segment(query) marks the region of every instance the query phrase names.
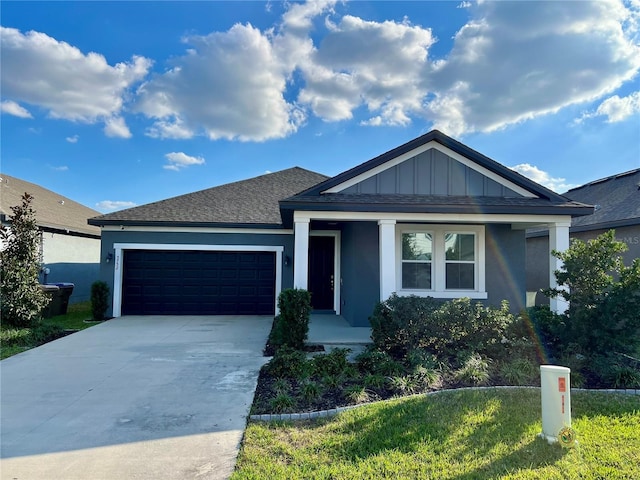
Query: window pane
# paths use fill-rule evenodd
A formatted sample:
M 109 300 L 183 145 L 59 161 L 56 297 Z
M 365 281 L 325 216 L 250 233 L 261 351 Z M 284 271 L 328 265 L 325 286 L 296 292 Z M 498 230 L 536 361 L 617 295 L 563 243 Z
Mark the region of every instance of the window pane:
M 446 260 L 471 261 L 475 260 L 475 234 L 463 234 L 451 233 L 445 235 Z
M 403 263 L 402 268 L 402 289 L 431 289 L 431 263 Z
M 432 257 L 432 238 L 431 234 L 425 233 L 404 233 L 402 236 L 402 260 L 414 260 L 431 261 Z
M 446 266 L 446 289 L 458 289 L 475 290 L 474 279 L 475 264 L 448 263 Z

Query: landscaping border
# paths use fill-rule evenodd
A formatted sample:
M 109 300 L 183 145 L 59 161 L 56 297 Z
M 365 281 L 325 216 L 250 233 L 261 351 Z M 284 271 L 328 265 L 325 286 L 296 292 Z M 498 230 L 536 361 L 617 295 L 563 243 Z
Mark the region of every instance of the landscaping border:
M 396 397 L 375 402 L 364 403 L 356 405 L 352 405 L 326 410 L 310 412 L 291 413 L 281 414 L 266 414 L 250 415 L 248 418 L 253 421 L 287 421 L 308 420 L 312 419 L 333 417 L 339 413 L 368 405 L 396 400 L 403 398 L 410 398 L 424 396 L 429 396 L 446 392 L 473 390 L 523 389 L 539 389 L 542 387 L 534 386 L 489 386 L 485 387 L 464 387 L 453 389 L 445 389 L 422 393 L 401 397 Z M 589 392 L 597 392 L 613 394 L 635 395 L 640 397 L 640 389 L 592 389 L 574 388 L 570 391 Z

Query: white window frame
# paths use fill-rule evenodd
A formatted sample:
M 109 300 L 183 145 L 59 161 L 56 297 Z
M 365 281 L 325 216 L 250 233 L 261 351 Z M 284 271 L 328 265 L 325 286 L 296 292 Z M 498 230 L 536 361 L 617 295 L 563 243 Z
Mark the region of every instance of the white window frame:
M 481 225 L 459 225 L 445 224 L 441 225 L 427 224 L 399 224 L 396 228 L 396 293 L 401 296 L 413 295 L 426 297 L 430 296 L 436 298 L 455 298 L 468 297 L 474 299 L 484 299 L 488 298 L 485 286 L 485 227 Z M 432 275 L 432 288 L 428 290 L 424 289 L 407 289 L 402 287 L 402 235 L 406 233 L 428 233 L 432 235 L 433 249 L 431 265 Z M 446 289 L 446 269 L 445 234 L 473 234 L 475 238 L 474 259 L 474 289 L 470 290 L 464 289 Z
M 434 269 L 435 251 L 435 234 L 432 230 L 408 231 L 405 230 L 400 233 L 398 241 L 400 245 L 400 271 L 398 279 L 401 289 L 403 277 L 402 273 L 404 264 L 429 264 L 430 266 L 431 274 L 430 283 L 432 287 L 431 289 L 414 289 L 421 291 L 431 291 L 435 284 L 434 274 L 435 268 Z M 423 234 L 427 234 L 431 235 L 431 246 L 432 244 L 431 260 L 428 261 L 424 260 L 407 260 L 403 259 L 403 251 L 402 253 L 403 242 L 402 238 L 404 234 L 412 234 L 410 233 Z M 412 289 L 404 289 L 407 290 L 414 290 Z

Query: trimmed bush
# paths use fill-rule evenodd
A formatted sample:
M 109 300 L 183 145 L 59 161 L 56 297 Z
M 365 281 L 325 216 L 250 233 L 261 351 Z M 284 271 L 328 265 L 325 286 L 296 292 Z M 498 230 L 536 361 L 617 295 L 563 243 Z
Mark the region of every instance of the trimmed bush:
M 281 292 L 278 298 L 278 306 L 280 313 L 275 319 L 273 331 L 269 341 L 275 349 L 283 346 L 287 346 L 298 350 L 302 350 L 308 334 L 310 313 L 311 311 L 310 294 L 307 290 L 299 289 L 286 289 Z
M 320 376 L 320 377 L 330 375 L 342 375 L 348 368 L 351 368 L 347 359 L 347 356 L 351 349 L 341 348 L 336 348 L 327 354 L 320 354 L 313 357 L 312 361 L 314 374 Z
M 277 378 L 300 379 L 308 376 L 310 372 L 311 368 L 310 362 L 306 358 L 306 354 L 300 350 L 296 350 L 290 347 L 284 346 L 279 348 L 270 362 L 266 366 L 270 374 Z
M 94 320 L 100 321 L 105 319 L 106 312 L 108 308 L 109 292 L 109 288 L 105 281 L 95 281 L 91 287 L 91 304 L 93 321 Z
M 426 361 L 426 352 L 433 353 L 438 361 L 448 362 L 454 359 L 462 352 L 475 352 L 485 354 L 487 350 L 501 342 L 509 325 L 516 319 L 509 311 L 508 302 L 503 302 L 500 308 L 486 307 L 479 303 L 472 304 L 469 298 L 457 299 L 443 303 L 432 298 L 425 298 L 413 296 L 399 297 L 394 294 L 388 300 L 377 305 L 371 318 L 372 336 L 375 347 L 390 354 L 396 359 L 406 359 L 411 363 L 420 363 L 422 355 Z

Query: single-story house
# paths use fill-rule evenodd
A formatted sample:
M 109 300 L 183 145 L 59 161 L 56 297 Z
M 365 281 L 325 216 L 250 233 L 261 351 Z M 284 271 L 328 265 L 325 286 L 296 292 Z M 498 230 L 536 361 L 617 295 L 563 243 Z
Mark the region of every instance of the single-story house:
M 594 214 L 572 218 L 569 234 L 571 239 L 590 240 L 611 229 L 615 230 L 616 239 L 627 244 L 628 250 L 622 255 L 625 265 L 630 265 L 634 259 L 640 258 L 640 168 L 593 181 L 582 186 L 571 189 L 563 195 L 576 201 L 594 205 Z M 535 304 L 544 304 L 550 301 L 541 294 L 540 290 L 549 287 L 549 264 L 538 260 L 549 251 L 549 232 L 545 227 L 527 230 L 527 291 L 531 292 L 532 300 L 535 294 Z
M 37 225 L 40 231 L 40 243 L 42 267 L 40 277 L 41 283 L 74 283 L 74 289 L 69 302 L 74 303 L 90 300 L 91 284 L 98 279 L 100 268 L 100 228 L 86 223 L 88 219 L 101 213 L 35 184 L 4 174 L 0 174 L 0 220 L 3 225 L 10 225 L 10 219 L 13 214 L 11 208 L 21 204 L 24 193 L 28 193 L 33 196 L 32 206 L 35 211 Z
M 525 305 L 525 230 L 543 224 L 551 233 L 550 249 L 567 249 L 571 217 L 590 214 L 594 208 L 553 192 L 435 130 L 331 178 L 297 167 L 93 218 L 88 223 L 102 228 L 102 278 L 111 285 L 113 316 L 137 314 L 275 314 L 278 292 L 291 287 L 308 289 L 312 294 L 312 305 L 315 311 L 340 314 L 353 326 L 366 326 L 377 301 L 387 299 L 392 293 L 446 298 L 468 297 L 496 305 L 506 298 L 516 311 Z M 556 268 L 558 261 L 547 252 L 543 260 Z

